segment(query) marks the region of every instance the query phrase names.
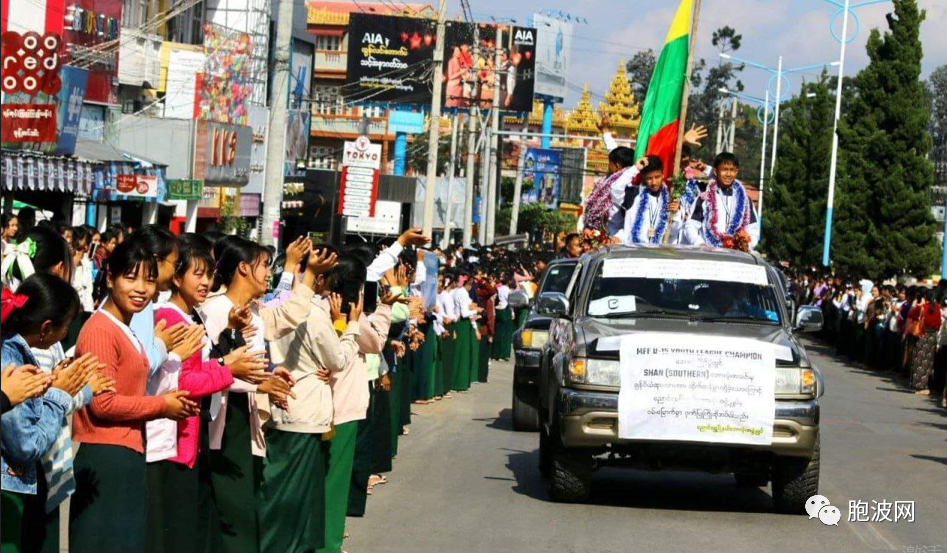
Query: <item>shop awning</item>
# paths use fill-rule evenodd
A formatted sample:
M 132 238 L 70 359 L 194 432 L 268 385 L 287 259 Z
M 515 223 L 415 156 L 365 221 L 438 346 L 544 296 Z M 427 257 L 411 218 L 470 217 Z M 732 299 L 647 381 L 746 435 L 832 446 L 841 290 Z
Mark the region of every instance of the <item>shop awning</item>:
M 94 199 L 101 201 L 110 200 L 145 199 L 137 196 L 128 196 L 117 192 L 117 179 L 119 175 L 156 176 L 157 180 L 157 195 L 149 198 L 150 201 L 164 201 L 166 190 L 164 179 L 167 166 L 163 164 L 136 154 L 132 154 L 110 144 L 82 138 L 77 138 L 75 155 L 79 158 L 94 160 L 101 163 L 100 169 L 96 174 L 94 189 Z
M 102 167 L 101 163 L 92 160 L 50 155 L 24 150 L 4 150 L 0 154 L 0 166 L 2 166 L 2 177 L 0 181 L 3 190 L 18 190 L 53 191 L 86 194 L 90 194 L 94 188 L 96 171 Z

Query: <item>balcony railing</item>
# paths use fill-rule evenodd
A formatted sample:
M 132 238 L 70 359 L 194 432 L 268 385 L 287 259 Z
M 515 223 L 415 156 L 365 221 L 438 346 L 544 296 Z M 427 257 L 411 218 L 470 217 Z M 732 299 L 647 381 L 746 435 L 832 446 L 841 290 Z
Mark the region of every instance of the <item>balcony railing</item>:
M 319 50 L 315 50 L 314 72 L 324 72 L 328 71 L 335 72 L 346 72 L 347 52 L 343 51 Z
M 356 116 L 343 116 L 325 115 L 313 113 L 311 121 L 311 133 L 358 135 L 360 123 L 360 118 Z M 383 118 L 379 120 L 369 120 L 369 134 L 372 136 L 380 136 L 385 134 L 386 130 L 386 122 Z

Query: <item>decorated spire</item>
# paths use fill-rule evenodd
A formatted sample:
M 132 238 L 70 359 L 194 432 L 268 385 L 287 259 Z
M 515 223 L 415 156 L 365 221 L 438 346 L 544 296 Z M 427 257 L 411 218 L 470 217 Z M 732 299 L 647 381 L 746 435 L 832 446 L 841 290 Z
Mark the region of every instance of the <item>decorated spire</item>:
M 639 108 L 627 77 L 624 59 L 620 59 L 617 70 L 611 81 L 604 101 L 599 103 L 598 111 L 601 116 L 609 115 L 610 125 L 617 135 L 630 138 L 636 135 L 640 123 Z
M 570 132 L 589 133 L 594 135 L 598 133 L 598 124 L 600 120 L 593 108 L 590 98 L 590 92 L 587 84 L 585 84 L 583 90 L 581 98 L 572 112 L 567 117 L 565 124 L 565 129 Z

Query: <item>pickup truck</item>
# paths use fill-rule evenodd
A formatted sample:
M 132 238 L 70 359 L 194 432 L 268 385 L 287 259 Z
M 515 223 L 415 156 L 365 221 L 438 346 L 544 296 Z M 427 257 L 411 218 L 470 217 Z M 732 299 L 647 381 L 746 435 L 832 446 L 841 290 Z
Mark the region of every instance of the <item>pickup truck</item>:
M 546 341 L 551 320 L 549 316 L 538 314 L 534 303 L 527 313 L 525 322 L 515 321 L 519 328 L 513 335 L 514 367 L 512 410 L 513 430 L 523 432 L 534 432 L 539 429 L 538 392 L 537 387 L 540 362 L 540 353 Z M 549 263 L 540 280 L 537 294 L 566 291 L 578 259 L 555 259 Z M 517 311 L 529 305 L 529 299 L 524 292 L 518 290 L 510 294 L 510 307 Z
M 593 471 L 606 465 L 648 470 L 688 470 L 733 474 L 737 485 L 763 487 L 771 482 L 775 508 L 780 512 L 803 513 L 806 500 L 818 492 L 820 460 L 819 400 L 824 390 L 822 377 L 797 339 L 797 333 L 821 330 L 823 314 L 816 308 L 804 306 L 793 316 L 788 311 L 784 287 L 777 271 L 758 255 L 719 249 L 616 246 L 579 258 L 565 292 L 541 292 L 536 301 L 535 312 L 550 319 L 549 335 L 540 354 L 539 395 L 540 436 L 539 467 L 556 502 L 583 502 L 590 496 Z M 680 346 L 661 351 L 687 352 L 693 363 L 677 359 L 667 378 L 623 384 L 623 375 L 660 374 L 663 369 L 642 370 L 642 361 L 633 354 L 647 349 L 622 349 L 632 341 L 637 344 L 675 344 Z M 706 423 L 686 419 L 738 415 L 725 409 L 697 409 L 702 401 L 752 405 L 766 423 L 751 429 L 723 419 Z M 764 385 L 708 398 L 694 390 L 705 384 L 708 372 L 715 378 L 748 378 Z M 660 409 L 652 408 L 640 419 L 631 420 L 643 410 L 641 390 L 673 381 L 681 392 L 660 396 Z M 716 344 L 738 343 L 762 354 L 761 361 L 742 356 L 739 371 L 724 356 L 715 362 Z M 708 434 L 693 438 L 688 433 L 709 429 Z M 690 349 L 697 344 L 712 344 L 708 349 Z M 619 408 L 620 395 L 631 401 Z M 679 420 L 662 418 L 672 412 Z

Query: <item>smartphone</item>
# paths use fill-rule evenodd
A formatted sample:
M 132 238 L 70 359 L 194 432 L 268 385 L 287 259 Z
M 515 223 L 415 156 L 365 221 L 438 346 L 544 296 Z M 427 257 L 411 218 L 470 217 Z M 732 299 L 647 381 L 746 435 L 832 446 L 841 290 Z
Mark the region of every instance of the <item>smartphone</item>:
M 367 314 L 373 313 L 377 309 L 379 289 L 378 282 L 366 282 L 363 289 L 363 312 Z

